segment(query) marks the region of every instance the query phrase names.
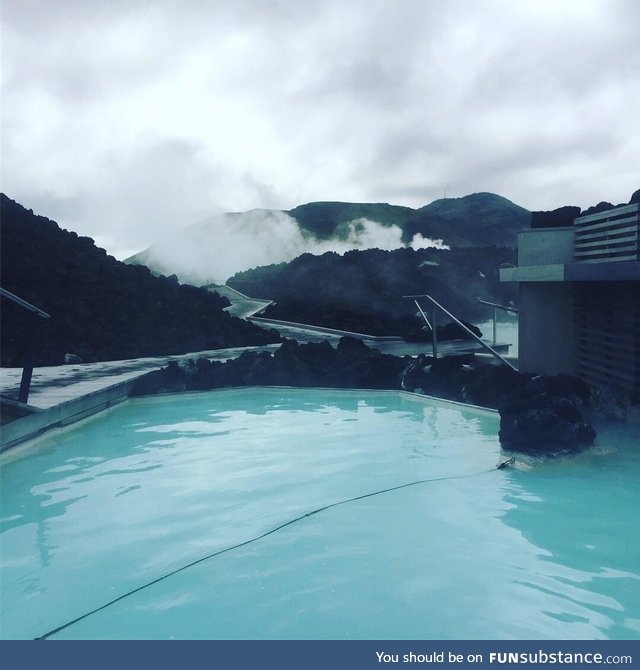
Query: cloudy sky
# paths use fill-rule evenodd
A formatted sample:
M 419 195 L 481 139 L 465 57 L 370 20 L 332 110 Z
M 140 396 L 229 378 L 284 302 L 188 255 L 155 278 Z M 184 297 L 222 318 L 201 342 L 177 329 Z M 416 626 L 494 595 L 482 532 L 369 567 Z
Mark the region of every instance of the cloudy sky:
M 119 258 L 138 250 L 170 231 L 216 213 L 262 207 L 287 209 L 314 200 L 368 201 L 420 206 L 437 198 L 486 191 L 496 192 L 529 209 L 549 209 L 570 203 L 585 207 L 602 200 L 623 203 L 640 184 L 640 39 L 640 3 L 633 0 L 357 0 L 2 0 L 2 191 L 25 206 L 96 240 Z

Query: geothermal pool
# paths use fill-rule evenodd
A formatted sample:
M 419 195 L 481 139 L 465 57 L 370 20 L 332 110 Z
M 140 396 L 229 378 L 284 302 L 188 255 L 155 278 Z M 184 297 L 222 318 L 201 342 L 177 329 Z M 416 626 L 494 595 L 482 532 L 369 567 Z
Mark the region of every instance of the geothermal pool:
M 497 415 L 400 393 L 283 389 L 241 389 L 135 400 L 1 457 L 0 636 L 6 638 L 159 639 L 623 639 L 640 637 L 640 450 L 631 427 L 601 428 L 598 446 L 580 455 L 542 462 L 520 457 L 514 468 L 494 469 L 506 456 L 499 451 Z

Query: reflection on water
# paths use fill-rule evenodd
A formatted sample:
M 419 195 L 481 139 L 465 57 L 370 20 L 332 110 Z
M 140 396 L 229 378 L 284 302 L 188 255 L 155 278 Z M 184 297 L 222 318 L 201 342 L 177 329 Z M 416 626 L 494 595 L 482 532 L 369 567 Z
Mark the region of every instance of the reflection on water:
M 600 427 L 597 447 L 580 455 L 539 463 L 533 471 L 509 473 L 516 489 L 504 498 L 514 504 L 502 519 L 505 523 L 519 530 L 531 544 L 544 549 L 540 562 L 545 569 L 532 574 L 522 584 L 549 595 L 548 614 L 562 621 L 589 621 L 598 627 L 602 636 L 617 639 L 640 637 L 640 523 L 637 478 L 640 473 L 640 452 L 637 441 L 637 426 L 620 424 Z
M 338 391 L 251 389 L 132 401 L 86 424 L 43 440 L 30 455 L 6 458 L 2 468 L 1 581 L 0 633 L 4 638 L 36 636 L 188 562 L 248 539 L 327 504 L 420 479 L 447 479 L 367 498 L 317 514 L 264 539 L 213 559 L 142 591 L 64 631 L 61 637 L 360 638 L 621 638 L 638 636 L 640 616 L 637 479 L 640 463 L 630 435 L 600 430 L 601 446 L 581 456 L 533 464 L 527 469 L 493 470 L 500 459 L 496 416 L 419 402 L 397 394 Z

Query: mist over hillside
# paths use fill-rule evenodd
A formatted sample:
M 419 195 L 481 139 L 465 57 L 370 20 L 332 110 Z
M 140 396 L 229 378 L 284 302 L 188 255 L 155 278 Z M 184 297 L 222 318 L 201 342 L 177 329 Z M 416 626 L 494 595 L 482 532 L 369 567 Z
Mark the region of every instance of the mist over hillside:
M 2 239 L 0 265 L 2 287 L 49 313 L 52 319 L 39 320 L 44 330 L 39 344 L 38 365 L 63 364 L 65 353 L 73 353 L 86 362 L 175 354 L 227 347 L 263 344 L 279 341 L 278 335 L 233 317 L 223 310 L 229 303 L 227 299 L 203 289 L 179 284 L 175 277 L 155 277 L 144 266 L 128 266 L 108 255 L 90 239 L 62 229 L 53 221 L 34 213 L 0 193 L 0 231 Z M 8 300 L 3 300 L 0 312 L 0 352 L 2 366 L 22 366 L 26 345 L 34 326 L 32 314 Z
M 221 283 L 237 272 L 260 266 L 289 261 L 305 253 L 319 255 L 331 251 L 342 254 L 350 250 L 411 248 L 415 249 L 436 248 L 440 249 L 491 246 L 516 247 L 517 232 L 529 225 L 531 216 L 529 211 L 495 194 L 477 193 L 460 198 L 445 198 L 418 209 L 381 203 L 318 202 L 305 204 L 288 211 L 261 209 L 220 215 L 203 220 L 159 241 L 149 248 L 124 261 L 131 264 L 144 264 L 158 274 L 176 274 L 180 279 L 198 284 Z

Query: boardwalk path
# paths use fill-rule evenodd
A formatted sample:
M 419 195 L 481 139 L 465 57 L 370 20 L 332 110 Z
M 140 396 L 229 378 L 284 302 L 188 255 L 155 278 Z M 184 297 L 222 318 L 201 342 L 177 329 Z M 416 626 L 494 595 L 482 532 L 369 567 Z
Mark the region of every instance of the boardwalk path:
M 175 356 L 169 356 L 94 363 L 41 367 L 34 369 L 29 400 L 29 404 L 40 409 L 46 409 L 56 405 L 140 376 L 148 372 L 165 366 L 169 361 L 203 357 L 222 361 L 237 357 L 245 350 L 264 351 L 275 351 L 280 345 L 274 344 L 260 347 L 235 348 L 198 352 Z M 13 399 L 17 398 L 22 368 L 0 368 L 0 394 Z

